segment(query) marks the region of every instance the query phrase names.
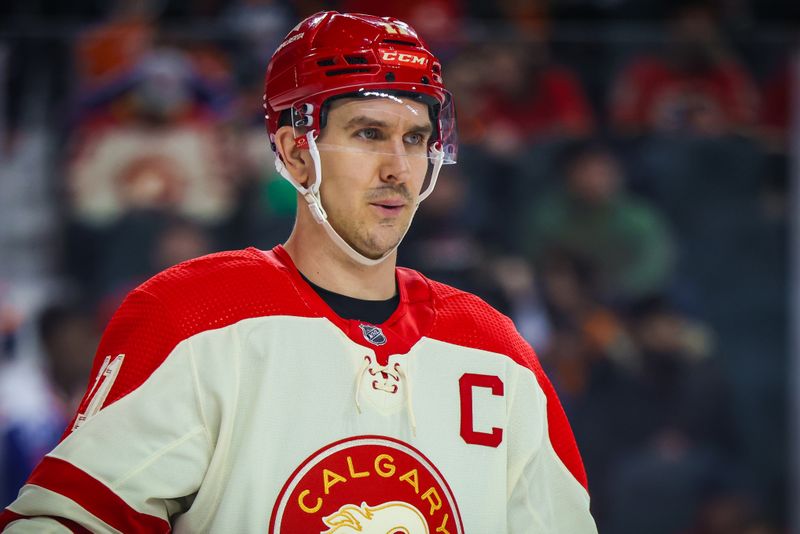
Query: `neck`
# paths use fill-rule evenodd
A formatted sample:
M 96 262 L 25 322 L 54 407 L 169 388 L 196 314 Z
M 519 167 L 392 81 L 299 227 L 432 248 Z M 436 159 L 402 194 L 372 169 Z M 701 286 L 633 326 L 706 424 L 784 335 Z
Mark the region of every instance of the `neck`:
M 387 300 L 396 294 L 395 273 L 396 253 L 392 254 L 379 264 L 372 266 L 361 265 L 353 260 L 331 241 L 320 225 L 313 223 L 313 228 L 303 224 L 296 225 L 284 247 L 300 272 L 313 283 L 332 292 L 364 300 Z

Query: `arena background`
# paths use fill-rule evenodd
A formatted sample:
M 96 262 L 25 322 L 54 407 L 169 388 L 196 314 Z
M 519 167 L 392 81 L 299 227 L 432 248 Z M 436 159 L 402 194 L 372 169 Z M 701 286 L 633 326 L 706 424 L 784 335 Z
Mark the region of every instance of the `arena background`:
M 791 362 L 800 340 L 789 311 L 800 304 L 791 244 L 797 249 L 797 160 L 800 153 L 797 96 L 799 3 L 775 0 L 670 1 L 666 0 L 410 0 L 321 2 L 312 0 L 188 0 L 106 1 L 6 0 L 0 7 L 0 493 L 0 505 L 8 505 L 36 461 L 54 445 L 84 388 L 98 336 L 125 293 L 156 272 L 192 256 L 251 245 L 267 249 L 287 238 L 294 212 L 294 191 L 276 175 L 263 127 L 261 104 L 263 72 L 274 47 L 300 18 L 326 8 L 395 16 L 410 22 L 443 60 L 445 82 L 456 97 L 460 143 L 459 165 L 445 168 L 436 193 L 425 202 L 401 250 L 399 263 L 476 293 L 512 317 L 538 353 L 568 412 L 588 470 L 593 510 L 602 534 L 757 534 L 798 532 L 796 439 L 799 367 Z

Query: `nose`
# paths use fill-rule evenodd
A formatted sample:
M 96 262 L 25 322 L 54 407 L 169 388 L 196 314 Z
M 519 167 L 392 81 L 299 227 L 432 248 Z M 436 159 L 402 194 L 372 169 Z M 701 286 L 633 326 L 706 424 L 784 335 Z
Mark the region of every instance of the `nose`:
M 391 150 L 382 155 L 380 171 L 380 177 L 383 182 L 404 182 L 408 180 L 411 175 L 412 168 L 409 160 L 409 156 L 406 152 L 406 148 L 402 141 L 391 144 Z

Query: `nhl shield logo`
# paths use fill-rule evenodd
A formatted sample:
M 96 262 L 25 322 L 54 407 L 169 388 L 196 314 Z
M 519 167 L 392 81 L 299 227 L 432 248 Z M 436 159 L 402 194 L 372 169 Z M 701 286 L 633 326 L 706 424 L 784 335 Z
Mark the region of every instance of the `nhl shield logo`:
M 382 346 L 387 342 L 387 338 L 379 327 L 371 325 L 361 324 L 359 326 L 362 331 L 364 338 L 369 342 L 377 346 Z

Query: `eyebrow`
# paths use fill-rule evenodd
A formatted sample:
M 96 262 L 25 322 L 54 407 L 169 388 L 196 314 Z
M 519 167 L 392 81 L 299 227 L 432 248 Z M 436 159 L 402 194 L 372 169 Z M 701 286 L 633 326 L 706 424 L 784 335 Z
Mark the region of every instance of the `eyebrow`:
M 363 115 L 359 115 L 350 119 L 345 125 L 345 129 L 349 129 L 355 127 L 367 127 L 388 128 L 389 124 L 384 121 Z M 421 124 L 413 125 L 410 129 L 410 131 L 417 133 L 431 134 L 433 130 L 431 123 Z

